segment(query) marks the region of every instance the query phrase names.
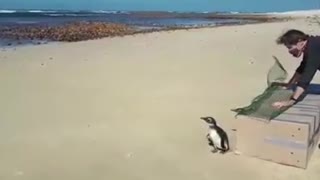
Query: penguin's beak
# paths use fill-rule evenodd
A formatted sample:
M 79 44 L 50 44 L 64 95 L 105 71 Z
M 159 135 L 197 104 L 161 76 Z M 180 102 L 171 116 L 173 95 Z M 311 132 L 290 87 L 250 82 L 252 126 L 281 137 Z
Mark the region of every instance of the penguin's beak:
M 199 118 L 208 123 L 208 119 L 205 117 L 203 117 Z

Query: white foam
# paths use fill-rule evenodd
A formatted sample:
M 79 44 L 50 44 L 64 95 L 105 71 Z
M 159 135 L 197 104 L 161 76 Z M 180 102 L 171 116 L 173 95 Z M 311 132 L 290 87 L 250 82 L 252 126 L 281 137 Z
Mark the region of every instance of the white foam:
M 99 10 L 95 11 L 91 11 L 94 13 L 99 13 L 112 14 L 116 14 L 119 12 L 117 11 L 108 11 L 102 10 Z
M 15 13 L 17 11 L 13 10 L 0 10 L 0 13 Z
M 263 13 L 268 15 L 283 16 L 287 16 L 300 17 L 315 16 L 320 15 L 320 9 L 316 9 L 312 10 L 301 10 L 295 11 L 279 12 L 275 12 Z
M 54 11 L 48 10 L 49 11 L 43 10 L 30 10 L 26 12 L 33 13 L 54 13 L 58 11 Z
M 60 16 L 64 16 L 64 14 L 46 14 L 44 15 L 51 16 L 55 16 L 53 17 Z
M 43 13 L 45 11 L 39 10 L 30 10 L 27 12 L 32 13 Z

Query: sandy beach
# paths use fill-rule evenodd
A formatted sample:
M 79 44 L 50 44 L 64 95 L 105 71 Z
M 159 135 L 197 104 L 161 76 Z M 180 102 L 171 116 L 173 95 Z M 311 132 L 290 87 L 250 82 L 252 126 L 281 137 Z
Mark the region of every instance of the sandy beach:
M 312 34 L 320 33 L 320 26 L 309 19 L 300 19 L 291 21 L 186 30 L 160 32 L 71 43 L 54 43 L 45 45 L 4 48 L 0 50 L 0 80 L 2 84 L 0 91 L 1 100 L 0 105 L 0 180 L 28 180 L 148 180 L 211 180 L 215 179 L 232 180 L 238 179 L 255 180 L 303 180 L 317 180 L 320 175 L 320 149 L 316 150 L 307 170 L 298 169 L 243 156 L 238 156 L 231 153 L 224 155 L 212 154 L 205 138 L 208 126 L 198 118 L 209 115 L 215 117 L 219 124 L 227 130 L 233 129 L 234 115 L 231 109 L 249 104 L 252 99 L 266 88 L 266 73 L 274 62 L 272 55 L 277 56 L 291 75 L 300 62 L 289 55 L 284 47 L 276 45 L 275 40 L 284 31 L 291 28 L 297 28 Z M 319 73 L 313 82 L 320 82 Z

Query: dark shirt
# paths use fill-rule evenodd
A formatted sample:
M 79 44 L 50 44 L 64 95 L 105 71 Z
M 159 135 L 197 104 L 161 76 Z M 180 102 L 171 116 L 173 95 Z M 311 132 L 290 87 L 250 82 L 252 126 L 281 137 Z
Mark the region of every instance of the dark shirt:
M 305 50 L 304 49 L 303 59 L 299 66 L 296 70 L 297 73 L 301 74 L 301 76 L 298 82 L 297 81 L 297 86 L 302 87 L 300 88 L 306 89 L 309 85 L 318 69 L 319 71 L 320 69 L 320 36 L 310 36 L 308 39 Z

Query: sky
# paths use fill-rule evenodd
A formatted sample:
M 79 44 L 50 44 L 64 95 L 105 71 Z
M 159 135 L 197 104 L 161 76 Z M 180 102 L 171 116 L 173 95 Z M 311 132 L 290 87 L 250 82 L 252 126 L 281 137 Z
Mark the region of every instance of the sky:
M 320 0 L 0 0 L 0 9 L 58 9 L 81 10 L 153 10 L 176 11 L 227 11 L 250 12 L 277 12 L 282 11 L 303 10 L 320 8 Z

